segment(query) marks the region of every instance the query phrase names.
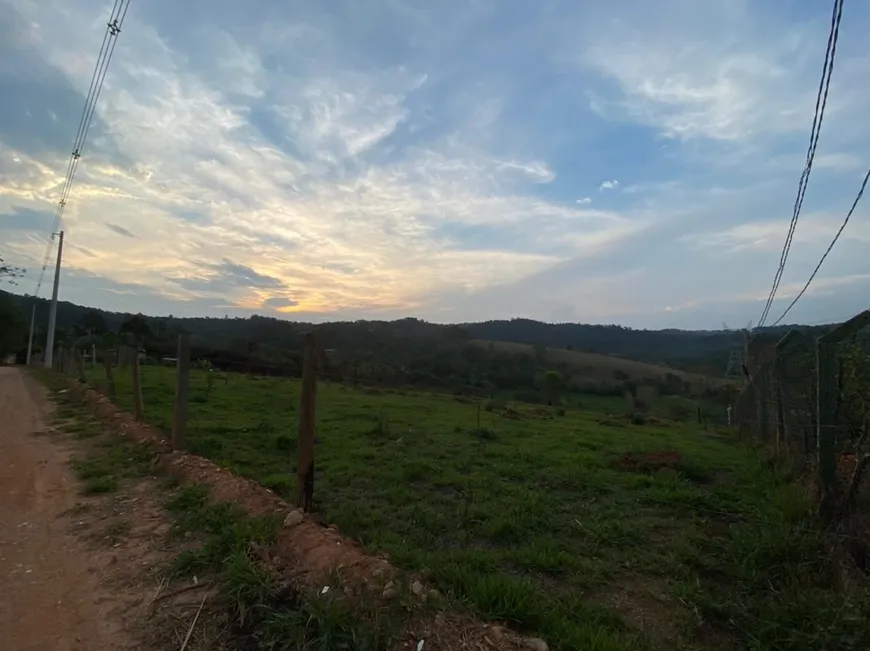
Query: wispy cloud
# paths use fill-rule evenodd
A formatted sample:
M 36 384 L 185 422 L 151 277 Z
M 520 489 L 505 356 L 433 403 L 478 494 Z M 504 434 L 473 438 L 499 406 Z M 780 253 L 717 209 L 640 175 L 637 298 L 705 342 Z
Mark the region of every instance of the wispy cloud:
M 315 5 L 246 7 L 195 0 L 182 6 L 158 0 L 130 7 L 65 216 L 68 266 L 100 289 L 80 295 L 113 307 L 136 291 L 174 311 L 187 304 L 217 314 L 255 310 L 325 316 L 414 314 L 459 320 L 494 315 L 607 320 L 640 309 L 652 323 L 666 307 L 689 305 L 728 275 L 723 269 L 741 259 L 741 281 L 762 289 L 781 240 L 806 144 L 824 37 L 825 13 L 808 7 L 793 17 L 782 10 L 716 0 L 701 7 L 686 0 L 576 4 L 553 0 L 545 12 L 514 1 L 496 9 L 488 3 L 451 3 L 439 9 L 388 2 L 363 11 L 353 2 L 340 1 L 327 12 Z M 31 268 L 40 264 L 74 132 L 105 24 L 101 11 L 83 0 L 10 1 L 0 23 L 0 90 L 6 100 L 0 108 L 0 217 L 4 254 Z M 869 138 L 858 117 L 869 106 L 859 28 L 870 24 L 866 12 L 854 8 L 849 29 L 844 28 L 823 140 L 797 240 L 796 262 L 809 260 L 841 211 Z M 692 325 L 698 313 L 672 308 L 676 324 Z M 866 240 L 860 226 L 843 237 L 847 249 Z M 831 260 L 839 277 L 855 273 L 839 258 Z M 634 298 L 637 283 L 649 283 L 640 306 Z M 609 209 L 592 208 L 597 186 Z
M 122 236 L 134 239 L 138 237 L 126 228 L 114 224 L 108 223 L 105 225 L 111 230 Z

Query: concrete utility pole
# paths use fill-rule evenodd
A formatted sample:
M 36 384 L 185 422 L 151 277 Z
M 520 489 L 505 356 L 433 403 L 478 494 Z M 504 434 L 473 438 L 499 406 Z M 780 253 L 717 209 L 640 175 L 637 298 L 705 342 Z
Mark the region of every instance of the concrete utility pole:
M 29 334 L 27 351 L 26 360 L 26 365 L 31 365 L 32 350 L 35 322 L 36 311 L 36 307 L 35 296 L 34 298 L 34 303 L 32 307 L 32 312 L 31 316 Z
M 58 252 L 53 287 L 52 300 L 50 308 L 46 346 L 43 357 L 45 368 L 51 368 L 53 364 L 53 355 L 55 334 L 57 303 L 62 256 L 64 234 L 62 230 L 59 234 Z

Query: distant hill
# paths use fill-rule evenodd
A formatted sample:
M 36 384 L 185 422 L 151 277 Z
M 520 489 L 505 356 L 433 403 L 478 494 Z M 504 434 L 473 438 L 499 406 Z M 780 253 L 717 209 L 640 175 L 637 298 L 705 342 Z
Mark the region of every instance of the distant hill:
M 724 374 L 731 348 L 739 334 L 731 331 L 640 330 L 614 325 L 593 325 L 569 323 L 551 324 L 525 319 L 512 319 L 462 324 L 472 338 L 543 346 L 624 358 L 716 376 Z M 774 328 L 764 328 L 758 333 L 761 339 L 775 341 L 792 329 L 824 331 L 829 326 L 781 326 Z
M 332 322 L 316 324 L 258 316 L 247 318 L 185 318 L 146 316 L 145 320 L 150 331 L 150 345 L 159 351 L 171 352 L 176 334 L 183 331 L 192 334 L 196 348 L 234 359 L 258 359 L 279 362 L 295 358 L 301 346 L 301 334 L 317 326 L 324 347 L 338 351 L 340 358 L 376 360 L 405 367 L 421 359 L 443 354 L 448 348 L 461 358 L 468 343 L 477 339 L 545 347 L 550 350 L 606 356 L 611 361 L 589 358 L 584 363 L 579 355 L 561 355 L 559 360 L 573 367 L 617 367 L 615 358 L 650 364 L 656 367 L 671 367 L 718 377 L 723 374 L 736 333 L 724 331 L 638 330 L 615 325 L 552 324 L 526 319 L 500 320 L 452 325 L 438 325 L 411 318 L 389 321 Z M 133 315 L 90 308 L 63 301 L 58 303 L 57 325 L 62 333 L 74 333 L 88 314 L 98 314 L 110 331 L 118 331 Z M 44 324 L 49 302 L 0 291 L 28 316 L 35 299 Z M 762 336 L 773 341 L 793 327 L 763 329 Z M 527 348 L 502 346 L 499 351 L 527 354 Z M 640 369 L 627 363 L 626 368 Z
M 546 348 L 542 351 L 536 350 L 534 346 L 527 344 L 481 340 L 472 340 L 473 343 L 482 347 L 492 347 L 496 350 L 531 356 L 542 354 L 546 361 L 564 364 L 582 376 L 597 381 L 612 381 L 616 377 L 639 381 L 648 380 L 663 380 L 667 374 L 674 374 L 690 383 L 707 382 L 710 378 L 700 374 L 686 372 L 669 367 L 612 356 L 571 350 Z

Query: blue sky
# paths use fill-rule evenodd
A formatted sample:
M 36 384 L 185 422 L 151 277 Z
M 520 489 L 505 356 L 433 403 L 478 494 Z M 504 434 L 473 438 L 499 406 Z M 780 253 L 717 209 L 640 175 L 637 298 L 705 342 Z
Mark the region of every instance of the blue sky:
M 64 218 L 67 240 L 61 298 L 111 309 L 180 315 L 269 314 L 302 319 L 393 318 L 410 315 L 441 322 L 514 317 L 658 327 L 706 328 L 743 325 L 758 318 L 775 272 L 806 150 L 832 3 L 789 0 L 764 3 L 734 0 L 614 0 L 591 2 L 338 0 L 326 3 L 219 0 L 132 0 Z M 0 0 L 0 250 L 6 259 L 31 270 L 19 289 L 32 292 L 72 143 L 111 4 L 103 0 Z M 870 22 L 867 4 L 847 2 L 828 110 L 802 216 L 772 318 L 777 316 L 802 285 L 848 210 L 870 161 L 870 57 L 863 45 Z M 844 319 L 867 306 L 870 284 L 868 203 L 863 205 L 789 321 L 814 323 Z

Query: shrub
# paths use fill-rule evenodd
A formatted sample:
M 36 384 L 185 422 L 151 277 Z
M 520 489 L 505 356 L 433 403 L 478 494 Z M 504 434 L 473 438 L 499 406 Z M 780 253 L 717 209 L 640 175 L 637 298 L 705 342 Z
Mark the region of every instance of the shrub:
M 645 425 L 647 420 L 645 415 L 641 412 L 636 412 L 632 415 L 631 420 L 632 424 L 637 425 Z

